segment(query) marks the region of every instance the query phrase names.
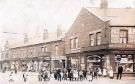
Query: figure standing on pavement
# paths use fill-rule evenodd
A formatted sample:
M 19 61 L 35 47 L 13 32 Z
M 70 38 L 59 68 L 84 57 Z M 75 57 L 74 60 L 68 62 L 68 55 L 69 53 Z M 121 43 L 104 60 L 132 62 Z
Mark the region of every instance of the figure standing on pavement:
M 15 74 L 17 74 L 17 67 L 14 65 Z
M 42 71 L 40 69 L 38 76 L 38 81 L 42 81 Z
M 27 76 L 29 76 L 25 73 L 23 73 L 23 79 L 25 83 L 27 80 Z
M 87 77 L 88 81 L 92 81 L 93 79 L 93 75 L 90 71 L 87 75 Z
M 102 77 L 100 76 L 102 76 L 102 72 L 100 67 L 98 71 L 98 76 Z
M 84 69 L 83 71 L 83 78 L 86 79 L 86 75 L 87 73 Z
M 105 67 L 103 70 L 103 76 L 106 77 L 107 75 L 107 69 Z
M 121 80 L 122 76 L 123 69 L 122 65 L 119 65 L 118 68 L 117 79 L 120 77 Z
M 79 76 L 81 81 L 83 80 L 83 73 L 81 69 L 79 72 Z
M 94 79 L 97 79 L 98 68 L 94 68 Z
M 9 76 L 9 83 L 13 83 L 14 82 L 14 78 L 13 73 L 12 71 Z
M 74 70 L 73 77 L 76 79 L 74 80 L 78 80 L 78 71 L 76 70 Z
M 113 79 L 114 75 L 113 77 L 113 70 L 111 66 L 110 65 L 109 74 L 110 79 Z

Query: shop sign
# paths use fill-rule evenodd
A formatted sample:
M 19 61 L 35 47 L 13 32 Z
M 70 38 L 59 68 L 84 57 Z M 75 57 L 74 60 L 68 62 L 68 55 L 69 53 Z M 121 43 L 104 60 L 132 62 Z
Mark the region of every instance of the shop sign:
M 71 52 L 74 53 L 81 52 L 81 50 L 79 49 L 71 49 Z
M 133 63 L 133 60 L 128 61 L 128 59 L 126 58 L 121 58 L 120 64 L 121 63 Z
M 100 62 L 100 60 L 87 60 L 87 62 Z

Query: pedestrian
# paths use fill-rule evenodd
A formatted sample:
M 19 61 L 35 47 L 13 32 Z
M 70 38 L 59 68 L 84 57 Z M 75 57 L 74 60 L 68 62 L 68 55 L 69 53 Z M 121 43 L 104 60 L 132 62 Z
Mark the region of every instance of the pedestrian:
M 73 81 L 73 71 L 71 70 L 69 74 L 69 77 L 70 81 Z
M 102 76 L 102 72 L 100 68 L 99 67 L 98 76 L 101 77 Z
M 9 83 L 13 83 L 14 82 L 14 78 L 13 73 L 12 71 L 9 76 Z
M 27 76 L 29 76 L 25 73 L 23 73 L 23 79 L 25 83 L 27 80 Z
M 114 75 L 113 77 L 113 70 L 111 66 L 110 65 L 109 74 L 110 79 L 113 79 Z
M 76 70 L 74 70 L 73 76 L 75 79 L 75 81 L 78 80 L 78 71 Z
M 118 66 L 118 68 L 117 79 L 120 77 L 121 80 L 122 76 L 123 68 L 121 64 Z
M 98 68 L 94 68 L 94 79 L 97 79 Z
M 91 78 L 91 80 L 93 80 L 94 74 L 94 72 L 92 68 L 90 68 L 89 74 Z M 90 79 L 90 78 L 89 77 L 89 79 Z
M 56 72 L 55 70 L 54 75 L 55 80 L 57 80 L 57 70 Z
M 65 71 L 64 74 L 64 80 L 67 80 L 67 76 L 68 72 Z
M 5 67 L 4 67 L 2 72 L 5 73 L 7 68 Z
M 79 72 L 80 81 L 84 80 L 83 79 L 83 73 L 81 69 Z
M 45 82 L 47 79 L 47 71 L 45 69 L 44 71 L 43 78 Z
M 16 75 L 17 73 L 17 68 L 14 64 L 14 69 Z
M 40 70 L 38 76 L 38 81 L 42 81 L 42 75 L 41 77 L 42 74 Z
M 83 78 L 86 79 L 86 72 L 87 71 L 83 70 Z
M 58 69 L 57 74 L 57 79 L 61 81 L 61 69 Z
M 17 69 L 15 69 L 15 74 L 17 74 Z
M 107 75 L 107 69 L 105 67 L 103 70 L 103 76 L 106 77 Z
M 88 81 L 92 81 L 93 79 L 93 74 L 91 72 L 87 74 L 87 77 Z
M 62 70 L 60 73 L 61 77 L 61 81 L 62 80 L 64 79 L 64 75 Z

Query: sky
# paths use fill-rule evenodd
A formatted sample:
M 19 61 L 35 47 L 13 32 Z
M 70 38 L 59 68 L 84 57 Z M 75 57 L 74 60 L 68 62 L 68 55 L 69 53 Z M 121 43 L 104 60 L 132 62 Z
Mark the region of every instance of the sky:
M 49 32 L 55 32 L 57 28 L 58 25 L 62 25 L 60 26 L 64 29 L 62 30 L 68 31 L 68 30 L 73 23 L 78 14 L 82 7 L 99 7 L 100 1 L 101 0 L 0 0 L 0 48 L 4 44 L 6 40 L 21 39 L 23 38 L 23 33 L 28 33 L 29 37 L 33 37 L 37 35 L 37 34 L 41 35 L 42 34 L 44 29 L 47 28 Z M 111 8 L 121 8 L 130 7 L 135 8 L 135 0 L 108 0 L 109 6 Z M 10 33 L 1 33 L 3 32 L 12 32 Z M 18 33 L 16 34 L 10 34 L 12 33 Z

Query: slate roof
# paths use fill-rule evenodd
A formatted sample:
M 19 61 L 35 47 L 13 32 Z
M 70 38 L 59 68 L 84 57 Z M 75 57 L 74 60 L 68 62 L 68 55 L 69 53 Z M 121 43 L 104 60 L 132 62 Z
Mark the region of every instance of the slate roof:
M 117 26 L 135 26 L 135 8 L 108 8 L 104 10 L 105 9 L 97 8 L 85 7 L 85 9 L 89 11 L 89 12 L 93 14 L 99 18 L 104 21 L 106 21 L 110 20 L 110 25 Z
M 50 42 L 61 40 L 64 38 L 64 34 L 59 37 L 56 37 L 58 36 L 54 33 L 53 33 L 49 34 L 49 35 L 48 39 L 44 40 L 43 37 L 44 36 L 40 36 L 33 38 L 29 38 L 28 42 L 24 43 L 24 40 L 16 41 L 13 40 L 8 42 L 9 44 L 9 48 L 16 48 L 21 47 L 30 46 L 34 45 L 39 44 Z

